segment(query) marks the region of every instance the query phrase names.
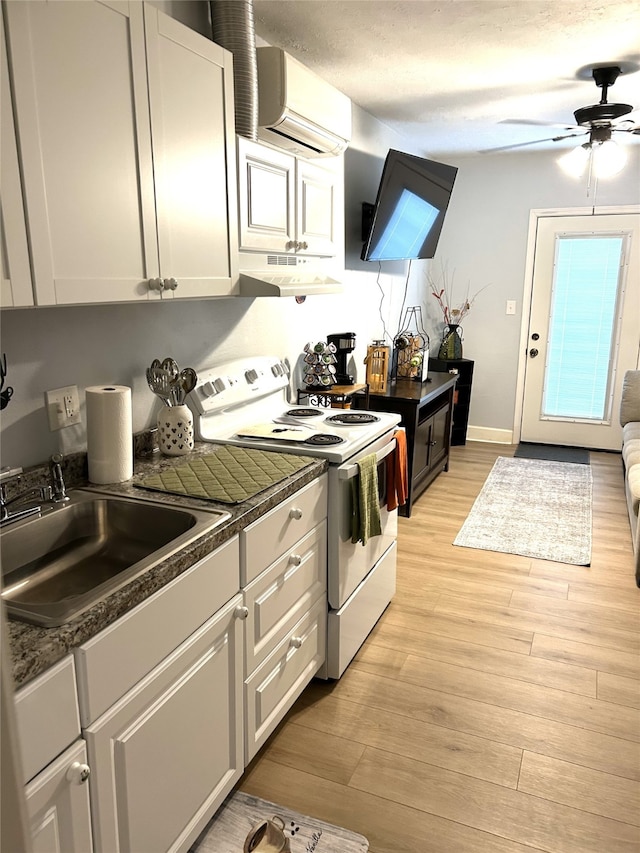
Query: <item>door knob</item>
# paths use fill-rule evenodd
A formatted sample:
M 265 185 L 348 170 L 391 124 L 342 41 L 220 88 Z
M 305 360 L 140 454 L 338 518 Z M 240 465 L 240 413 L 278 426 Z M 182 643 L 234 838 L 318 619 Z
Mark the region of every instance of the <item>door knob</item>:
M 529 354 L 531 358 L 535 358 L 539 353 L 538 349 L 536 348 L 532 348 L 529 350 Z

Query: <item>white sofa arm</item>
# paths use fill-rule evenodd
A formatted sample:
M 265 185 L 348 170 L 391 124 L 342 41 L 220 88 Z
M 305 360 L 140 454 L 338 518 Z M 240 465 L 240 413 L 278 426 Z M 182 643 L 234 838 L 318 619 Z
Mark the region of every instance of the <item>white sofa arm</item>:
M 627 423 L 640 421 L 640 370 L 627 370 L 624 376 L 620 409 L 620 424 L 624 427 Z

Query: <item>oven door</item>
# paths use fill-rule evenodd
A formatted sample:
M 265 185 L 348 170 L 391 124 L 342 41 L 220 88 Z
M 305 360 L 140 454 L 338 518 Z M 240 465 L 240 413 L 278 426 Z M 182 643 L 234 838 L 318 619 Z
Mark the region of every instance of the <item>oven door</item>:
M 343 464 L 329 466 L 328 526 L 328 585 L 329 607 L 335 610 L 340 608 L 397 538 L 397 510 L 387 511 L 387 487 L 386 464 L 387 457 L 395 451 L 396 443 L 393 437 L 393 431 L 389 431 Z M 354 544 L 351 540 L 352 498 L 351 479 L 358 476 L 357 462 L 371 453 L 376 453 L 378 464 L 378 497 L 380 509 L 382 534 L 370 538 L 365 545 L 360 542 Z

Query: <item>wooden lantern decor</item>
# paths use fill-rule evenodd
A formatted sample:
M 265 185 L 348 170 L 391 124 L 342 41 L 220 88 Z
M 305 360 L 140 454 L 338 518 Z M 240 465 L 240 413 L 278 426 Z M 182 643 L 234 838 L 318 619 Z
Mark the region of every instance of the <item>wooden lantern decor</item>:
M 373 344 L 368 346 L 365 360 L 366 368 L 366 381 L 371 391 L 381 393 L 386 392 L 389 369 L 390 348 L 381 341 L 374 341 Z

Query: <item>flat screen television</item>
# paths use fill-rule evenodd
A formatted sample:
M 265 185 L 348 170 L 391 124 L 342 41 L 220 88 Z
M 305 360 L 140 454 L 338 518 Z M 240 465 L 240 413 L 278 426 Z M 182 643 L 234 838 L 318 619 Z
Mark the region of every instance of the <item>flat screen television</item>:
M 375 205 L 363 205 L 363 245 L 361 260 L 368 261 L 405 260 L 433 258 L 441 232 L 458 168 L 395 150 L 391 148 L 386 156 Z

